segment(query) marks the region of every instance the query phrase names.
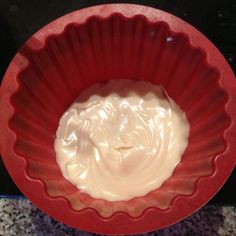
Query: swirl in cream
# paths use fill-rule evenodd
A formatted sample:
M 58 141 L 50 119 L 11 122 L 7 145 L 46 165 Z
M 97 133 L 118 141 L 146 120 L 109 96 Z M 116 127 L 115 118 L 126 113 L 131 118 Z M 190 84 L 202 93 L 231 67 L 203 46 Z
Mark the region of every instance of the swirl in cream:
M 56 137 L 55 144 L 56 158 L 64 177 L 81 190 L 94 197 L 111 201 L 128 200 L 139 196 L 143 196 L 162 185 L 165 180 L 171 176 L 176 166 L 180 161 L 183 153 L 188 143 L 189 129 L 189 125 L 184 113 L 167 94 L 160 86 L 155 86 L 150 83 L 142 81 L 122 80 L 112 80 L 105 84 L 97 84 L 89 88 L 82 93 L 64 114 L 61 118 Z

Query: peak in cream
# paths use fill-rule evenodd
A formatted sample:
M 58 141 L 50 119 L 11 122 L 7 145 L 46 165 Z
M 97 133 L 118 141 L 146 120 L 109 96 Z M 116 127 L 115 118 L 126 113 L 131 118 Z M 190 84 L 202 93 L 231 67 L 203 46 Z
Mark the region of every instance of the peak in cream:
M 139 196 L 143 196 L 162 185 L 165 180 L 171 176 L 176 166 L 180 162 L 181 157 L 187 146 L 189 133 L 189 125 L 184 113 L 166 93 L 160 86 L 155 86 L 147 82 L 142 81 L 122 80 L 113 80 L 105 84 L 98 84 L 91 87 L 82 93 L 64 114 L 61 118 L 56 137 L 55 144 L 55 148 L 57 161 L 65 178 L 80 189 L 93 197 L 113 201 L 128 200 Z

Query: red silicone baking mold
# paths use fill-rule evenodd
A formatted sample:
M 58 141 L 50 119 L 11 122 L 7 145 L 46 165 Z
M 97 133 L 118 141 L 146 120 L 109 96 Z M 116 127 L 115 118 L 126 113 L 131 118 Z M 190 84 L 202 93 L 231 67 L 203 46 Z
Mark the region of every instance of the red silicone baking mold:
M 112 4 L 92 7 L 71 13 L 54 21 L 40 30 L 28 40 L 16 55 L 9 66 L 2 84 L 0 98 L 0 148 L 4 163 L 13 179 L 24 194 L 41 209 L 53 217 L 71 226 L 97 233 L 118 234 L 139 233 L 161 228 L 179 221 L 195 211 L 209 200 L 219 189 L 230 174 L 235 164 L 235 140 L 236 84 L 233 73 L 223 57 L 207 38 L 191 26 L 178 18 L 162 11 L 143 6 L 127 4 Z M 80 191 L 64 179 L 56 162 L 53 145 L 56 131 L 60 117 L 82 90 L 95 83 L 107 81 L 112 79 L 146 80 L 158 85 L 162 84 L 169 94 L 186 113 L 190 124 L 190 135 L 188 147 L 174 173 L 162 186 L 143 197 L 112 203 L 93 198 Z

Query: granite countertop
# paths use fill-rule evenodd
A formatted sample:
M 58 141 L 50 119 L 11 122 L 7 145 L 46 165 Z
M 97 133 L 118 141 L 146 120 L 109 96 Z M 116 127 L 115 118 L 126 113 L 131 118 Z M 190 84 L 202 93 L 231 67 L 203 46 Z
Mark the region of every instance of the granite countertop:
M 2 197 L 0 200 L 0 236 L 15 236 L 13 235 L 21 236 L 60 236 L 87 235 L 85 236 L 95 235 L 75 229 L 69 227 L 53 219 L 42 212 L 28 200 L 24 198 L 6 198 Z M 218 235 L 227 236 L 236 235 L 236 206 L 226 206 L 206 205 L 196 213 L 182 221 L 172 226 L 158 231 L 145 234 L 143 235 L 162 236 L 201 236 L 213 236 Z

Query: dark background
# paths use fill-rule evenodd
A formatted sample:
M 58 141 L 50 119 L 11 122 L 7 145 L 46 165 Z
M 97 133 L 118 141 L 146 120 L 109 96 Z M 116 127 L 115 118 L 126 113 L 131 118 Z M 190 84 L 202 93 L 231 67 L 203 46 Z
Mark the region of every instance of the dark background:
M 134 3 L 146 5 L 161 9 L 180 17 L 194 26 L 203 33 L 215 44 L 225 57 L 235 73 L 236 71 L 236 0 L 159 0 L 137 1 L 88 0 L 4 0 L 0 0 L 0 78 L 1 80 L 7 67 L 14 55 L 26 40 L 39 29 L 51 21 L 65 14 L 78 9 L 93 5 L 109 3 Z M 224 186 L 219 192 L 211 201 L 211 203 L 224 204 L 236 204 L 236 170 Z M 0 195 L 13 194 L 17 195 L 21 194 L 7 173 L 0 157 Z

